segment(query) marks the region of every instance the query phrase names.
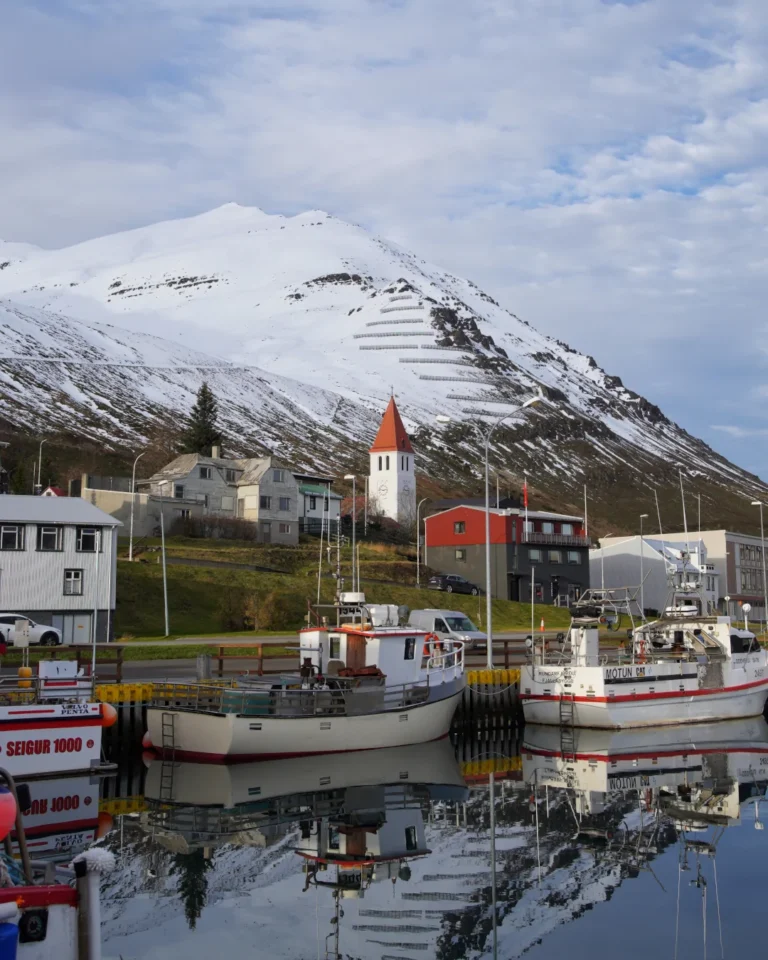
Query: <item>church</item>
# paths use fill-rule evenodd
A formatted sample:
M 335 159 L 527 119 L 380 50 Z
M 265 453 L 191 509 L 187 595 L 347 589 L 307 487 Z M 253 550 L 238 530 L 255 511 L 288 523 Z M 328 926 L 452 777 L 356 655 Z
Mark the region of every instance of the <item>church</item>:
M 385 412 L 374 442 L 369 451 L 370 458 L 369 495 L 377 504 L 382 514 L 406 526 L 416 522 L 416 498 L 415 455 L 393 395 Z

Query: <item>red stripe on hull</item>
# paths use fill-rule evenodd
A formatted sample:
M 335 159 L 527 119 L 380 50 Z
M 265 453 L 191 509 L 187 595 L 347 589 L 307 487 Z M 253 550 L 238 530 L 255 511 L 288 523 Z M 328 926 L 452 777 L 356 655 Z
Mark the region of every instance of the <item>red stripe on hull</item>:
M 677 691 L 605 697 L 591 696 L 582 696 L 566 697 L 576 703 L 621 703 L 630 702 L 634 703 L 644 701 L 666 699 L 679 699 L 684 700 L 692 697 L 705 696 L 709 697 L 762 687 L 768 687 L 768 680 L 761 680 L 731 687 L 699 689 L 687 691 Z M 558 701 L 564 698 L 560 695 L 548 694 L 524 694 L 519 694 L 521 700 Z M 768 688 L 766 693 L 768 697 Z
M 52 729 L 90 726 L 97 727 L 102 726 L 102 718 L 98 715 L 70 718 L 60 718 L 53 720 L 42 720 L 31 717 L 25 721 L 15 721 L 0 722 L 0 734 L 9 731 L 37 731 L 43 729 Z
M 260 761 L 298 758 L 302 757 L 345 753 L 374 751 L 378 749 L 392 749 L 393 745 L 387 747 L 371 748 L 360 748 L 356 750 L 329 750 L 275 753 L 231 754 L 219 754 L 195 751 L 186 751 L 178 749 L 167 751 L 168 758 L 193 762 L 206 763 L 233 764 Z M 160 758 L 164 757 L 166 753 L 161 748 L 153 747 Z M 447 738 L 447 733 L 429 742 L 434 742 Z

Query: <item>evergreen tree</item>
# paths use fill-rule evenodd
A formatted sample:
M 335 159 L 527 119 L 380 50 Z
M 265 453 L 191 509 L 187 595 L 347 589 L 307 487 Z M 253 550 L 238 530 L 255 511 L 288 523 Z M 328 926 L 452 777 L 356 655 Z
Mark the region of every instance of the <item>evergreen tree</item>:
M 184 913 L 190 929 L 194 930 L 197 922 L 207 901 L 207 888 L 208 884 L 206 874 L 213 864 L 213 859 L 206 857 L 203 849 L 198 848 L 188 854 L 178 854 L 174 856 L 171 869 L 171 873 L 178 875 L 178 891 L 184 907 Z
M 205 456 L 210 456 L 212 446 L 220 443 L 221 435 L 217 424 L 218 412 L 218 405 L 215 397 L 205 381 L 197 393 L 196 401 L 193 407 L 182 439 L 185 452 L 201 454 Z

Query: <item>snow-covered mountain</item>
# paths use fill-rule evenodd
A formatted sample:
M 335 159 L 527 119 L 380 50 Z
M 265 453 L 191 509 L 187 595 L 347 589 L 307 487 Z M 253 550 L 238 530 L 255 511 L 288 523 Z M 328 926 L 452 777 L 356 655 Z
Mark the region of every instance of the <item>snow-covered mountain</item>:
M 331 468 L 339 451 L 363 453 L 392 388 L 428 471 L 455 484 L 463 473 L 478 466 L 477 443 L 464 423 L 482 412 L 504 413 L 516 399 L 542 385 L 553 404 L 531 414 L 514 430 L 497 433 L 496 459 L 513 486 L 527 469 L 542 493 L 579 503 L 582 484 L 588 481 L 595 497 L 615 504 L 617 484 L 632 497 L 675 478 L 678 465 L 697 478 L 713 504 L 726 489 L 753 497 L 763 486 L 666 418 L 656 406 L 627 388 L 589 357 L 537 332 L 476 287 L 359 228 L 317 211 L 288 218 L 230 204 L 200 216 L 161 223 L 49 252 L 23 244 L 0 244 L 0 330 L 0 414 L 13 424 L 41 431 L 67 424 L 91 436 L 134 446 L 155 422 L 177 418 L 189 408 L 198 385 L 206 378 L 220 399 L 231 448 L 269 447 L 302 464 Z M 440 428 L 434 415 L 447 413 L 461 423 Z

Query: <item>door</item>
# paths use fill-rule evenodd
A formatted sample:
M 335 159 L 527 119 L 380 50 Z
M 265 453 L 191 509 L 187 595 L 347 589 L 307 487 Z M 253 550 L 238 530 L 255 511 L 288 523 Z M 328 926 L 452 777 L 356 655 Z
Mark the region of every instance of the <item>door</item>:
M 92 642 L 91 630 L 92 628 L 92 614 L 77 613 L 72 615 L 65 615 L 63 620 L 71 622 L 72 638 L 70 642 L 77 645 L 84 644 L 88 644 Z
M 362 635 L 356 634 L 349 634 L 346 640 L 346 667 L 355 670 L 365 667 L 366 661 L 365 639 Z
M 271 522 L 265 521 L 261 521 L 260 525 L 261 531 L 261 538 L 262 542 L 267 543 L 271 543 Z

